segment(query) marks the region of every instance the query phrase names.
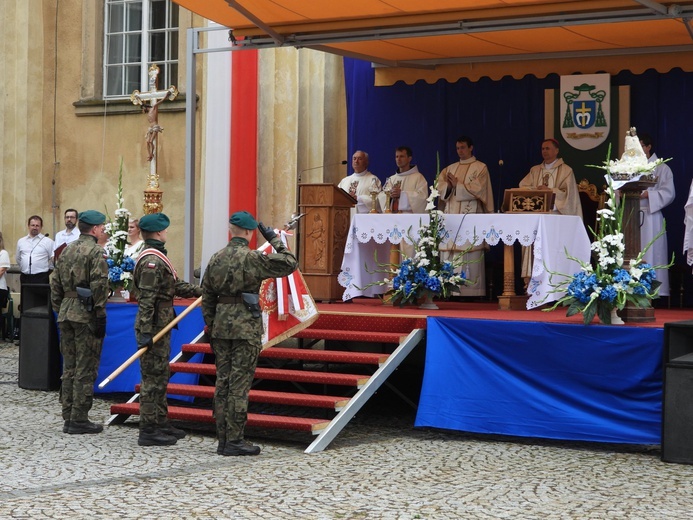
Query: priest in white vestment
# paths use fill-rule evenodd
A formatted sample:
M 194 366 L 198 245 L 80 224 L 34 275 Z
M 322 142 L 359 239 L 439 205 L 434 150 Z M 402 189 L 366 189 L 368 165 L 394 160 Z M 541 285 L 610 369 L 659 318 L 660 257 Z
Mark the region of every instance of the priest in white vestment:
M 554 204 L 553 213 L 565 215 L 576 215 L 582 217 L 582 211 L 578 188 L 572 168 L 566 164 L 558 157 L 559 151 L 559 145 L 555 139 L 550 138 L 543 141 L 541 150 L 544 161 L 540 164 L 532 167 L 529 172 L 519 183 L 520 188 L 543 190 L 550 190 L 556 195 Z M 522 276 L 528 282 L 532 274 L 533 255 L 530 248 L 523 248 L 522 263 Z
M 444 213 L 449 214 L 484 213 L 492 213 L 494 208 L 493 195 L 488 167 L 473 156 L 473 142 L 471 138 L 466 136 L 460 136 L 456 142 L 456 150 L 459 157 L 459 161 L 444 168 L 440 173 L 438 177 L 437 189 L 440 194 L 440 200 L 445 202 Z M 465 264 L 462 268 L 466 277 L 472 284 L 459 286 L 461 296 L 484 296 L 486 292 L 485 266 L 483 256 L 484 250 L 488 246 L 482 245 L 471 248 L 469 241 L 459 246 L 455 242 L 454 236 L 448 244 L 441 244 L 441 261 L 452 261 L 455 255 L 468 250 L 464 255 Z
M 395 158 L 398 169 L 396 173 L 387 179 L 384 187 L 378 198 L 380 208 L 385 212 L 386 200 L 386 191 L 390 192 L 390 208 L 392 212 L 407 213 L 425 213 L 428 194 L 428 184 L 424 176 L 419 172 L 418 167 L 411 164 L 413 154 L 410 147 L 397 147 Z M 402 254 L 408 257 L 413 257 L 415 247 L 402 240 Z M 415 234 L 416 230 L 412 230 L 412 238 L 416 238 Z
M 685 225 L 683 252 L 686 257 L 687 263 L 689 266 L 693 266 L 693 181 L 692 181 L 689 189 L 689 193 L 687 201 L 685 205 L 685 217 L 684 221 Z
M 358 201 L 355 210 L 356 213 L 369 213 L 373 206 L 373 199 L 371 193 L 379 193 L 381 190 L 381 181 L 367 169 L 369 164 L 369 157 L 366 152 L 359 150 L 352 155 L 352 165 L 354 173 L 341 180 L 338 187 L 348 193 Z
M 662 229 L 665 221 L 661 211 L 675 200 L 675 190 L 673 173 L 667 164 L 660 164 L 652 172 L 656 179 L 656 184 L 641 193 L 640 206 L 642 217 L 642 224 L 640 228 L 641 240 L 641 248 L 645 248 Z M 656 241 L 644 255 L 644 261 L 652 265 L 667 265 L 670 261 L 666 232 Z M 659 290 L 659 296 L 670 296 L 668 269 L 656 269 L 656 277 L 661 283 Z M 640 134 L 640 142 L 649 162 L 657 161 L 657 156 L 652 150 L 652 139 L 646 134 Z

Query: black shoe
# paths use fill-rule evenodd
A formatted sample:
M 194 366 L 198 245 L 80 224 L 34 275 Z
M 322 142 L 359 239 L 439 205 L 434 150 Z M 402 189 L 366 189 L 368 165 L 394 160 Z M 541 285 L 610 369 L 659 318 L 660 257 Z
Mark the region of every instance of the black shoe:
M 103 427 L 101 424 L 97 424 L 87 420 L 88 421 L 70 421 L 67 428 L 67 434 L 94 434 L 99 433 L 103 431 Z
M 67 420 L 65 421 L 64 422 L 63 429 L 63 433 L 68 433 L 69 428 L 70 424 L 70 422 L 71 421 Z
M 217 454 L 222 455 L 226 444 L 225 439 L 224 441 L 220 440 L 219 439 L 217 450 Z
M 249 441 L 242 440 L 232 442 L 227 441 L 221 453 L 224 456 L 250 456 L 257 455 L 261 452 L 261 448 L 250 443 Z
M 186 432 L 181 429 L 174 427 L 170 425 L 159 427 L 159 431 L 167 435 L 173 436 L 177 439 L 182 439 L 186 437 Z
M 166 446 L 175 445 L 178 439 L 172 435 L 169 435 L 158 429 L 154 428 L 146 428 L 139 431 L 138 445 L 143 446 Z

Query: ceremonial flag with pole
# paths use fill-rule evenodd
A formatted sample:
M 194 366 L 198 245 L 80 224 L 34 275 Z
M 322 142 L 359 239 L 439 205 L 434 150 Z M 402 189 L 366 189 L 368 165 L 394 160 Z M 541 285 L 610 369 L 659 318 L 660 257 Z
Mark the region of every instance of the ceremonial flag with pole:
M 300 271 L 297 269 L 287 277 L 263 280 L 260 290 L 260 304 L 262 309 L 263 329 L 262 343 L 263 349 L 274 345 L 310 326 L 319 316 L 315 303 Z M 267 255 L 275 251 L 270 243 L 266 242 L 257 249 Z M 283 230 L 277 230 L 281 240 L 288 249 L 287 238 L 290 234 Z

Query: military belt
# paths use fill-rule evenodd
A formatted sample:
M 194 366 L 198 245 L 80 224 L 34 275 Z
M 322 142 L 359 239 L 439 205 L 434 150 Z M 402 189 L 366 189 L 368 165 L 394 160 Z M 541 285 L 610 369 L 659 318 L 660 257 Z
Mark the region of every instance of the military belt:
M 225 304 L 238 304 L 243 302 L 242 297 L 238 296 L 220 296 L 218 299 L 218 303 Z
M 171 300 L 159 300 L 157 303 L 157 310 L 165 308 L 168 308 L 173 307 L 173 301 Z
M 66 298 L 77 298 L 78 296 L 77 292 L 75 291 L 66 291 L 63 296 Z

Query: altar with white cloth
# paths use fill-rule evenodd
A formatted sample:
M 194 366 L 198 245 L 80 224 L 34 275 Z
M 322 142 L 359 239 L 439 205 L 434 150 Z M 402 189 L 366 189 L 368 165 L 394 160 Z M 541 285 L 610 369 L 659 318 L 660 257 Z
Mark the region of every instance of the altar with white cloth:
M 492 246 L 502 243 L 509 246 L 517 242 L 524 246 L 533 246 L 534 258 L 532 276 L 527 291 L 529 298 L 526 305 L 528 309 L 560 299 L 565 293 L 551 293 L 550 271 L 570 275 L 580 270 L 579 263 L 567 258 L 566 251 L 571 256 L 585 262 L 590 259 L 590 242 L 581 217 L 552 214 L 528 213 L 492 213 L 487 214 L 445 215 L 445 229 L 450 239 L 460 246 L 468 241 L 476 246 L 485 243 Z M 343 296 L 345 301 L 358 296 L 372 297 L 386 292 L 387 288 L 381 285 L 365 288 L 368 284 L 382 280 L 385 274 L 376 272 L 379 264 L 388 264 L 390 254 L 390 245 L 416 240 L 418 229 L 429 221 L 429 214 L 357 214 L 352 217 L 338 281 L 345 289 Z M 554 284 L 562 280 L 558 278 L 553 279 Z

